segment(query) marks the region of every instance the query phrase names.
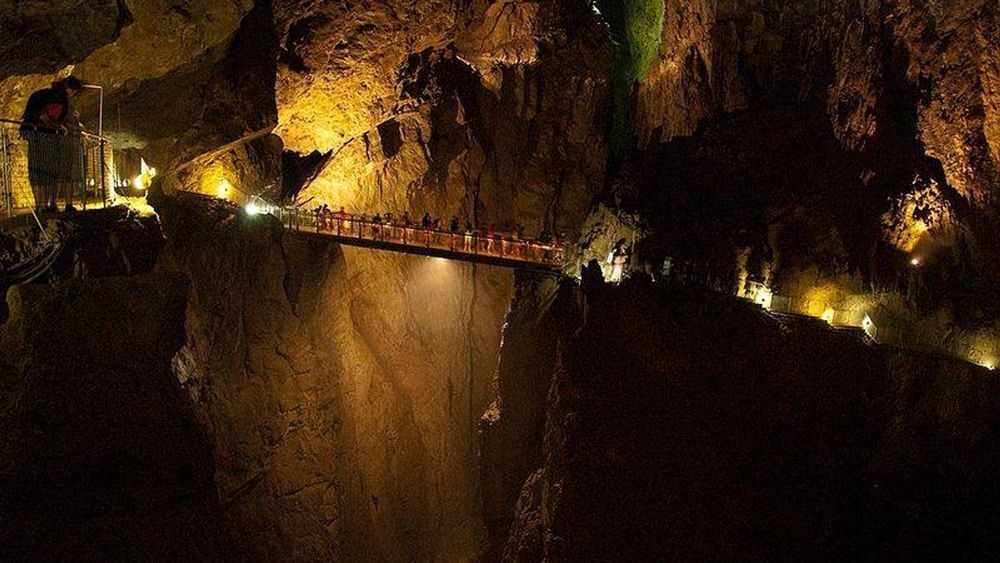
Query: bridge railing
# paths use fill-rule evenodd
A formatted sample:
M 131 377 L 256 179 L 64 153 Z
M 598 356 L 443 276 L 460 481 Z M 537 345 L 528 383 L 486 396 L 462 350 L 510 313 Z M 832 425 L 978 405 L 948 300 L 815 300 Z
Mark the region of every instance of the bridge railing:
M 52 204 L 62 207 L 69 204 L 85 209 L 89 206 L 106 206 L 114 197 L 114 184 L 111 147 L 107 139 L 82 131 L 63 132 L 26 126 L 17 121 L 0 119 L 0 214 L 13 215 Z
M 277 208 L 273 212 L 288 229 L 333 236 L 408 246 L 416 249 L 423 248 L 448 251 L 458 254 L 494 257 L 509 260 L 557 267 L 561 267 L 565 260 L 565 248 L 559 243 L 525 239 L 506 233 L 485 234 L 479 231 L 460 231 L 454 232 L 411 224 L 404 224 L 388 221 L 376 222 L 367 217 L 346 213 L 334 213 L 322 214 L 299 208 Z

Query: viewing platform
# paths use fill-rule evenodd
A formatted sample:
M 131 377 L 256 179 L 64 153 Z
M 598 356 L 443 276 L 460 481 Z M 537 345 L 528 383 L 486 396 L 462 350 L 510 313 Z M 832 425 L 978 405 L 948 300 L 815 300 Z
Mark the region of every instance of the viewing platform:
M 59 131 L 28 126 L 16 120 L 0 119 L 0 216 L 11 217 L 29 213 L 35 209 L 50 207 L 62 209 L 69 205 L 82 209 L 107 206 L 113 199 L 117 178 L 113 163 L 113 152 L 108 139 L 85 131 L 75 130 Z

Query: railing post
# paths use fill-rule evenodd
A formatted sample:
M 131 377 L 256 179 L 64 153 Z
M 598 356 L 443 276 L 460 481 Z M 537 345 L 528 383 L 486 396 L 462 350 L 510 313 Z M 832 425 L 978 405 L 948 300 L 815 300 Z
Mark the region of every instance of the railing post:
M 83 211 L 87 209 L 87 189 L 88 177 L 93 173 L 89 170 L 92 164 L 90 157 L 93 155 L 88 155 L 89 147 L 85 136 L 81 133 L 79 137 L 79 159 L 77 164 L 80 168 L 81 178 L 80 182 L 81 192 L 81 202 Z M 68 194 L 67 205 L 72 205 L 72 193 L 70 189 Z
M 12 203 L 10 177 L 10 165 L 8 139 L 7 127 L 0 126 L 0 190 L 2 190 L 2 199 L 4 206 L 5 214 L 12 215 Z
M 106 186 L 106 174 L 105 170 L 106 164 L 105 145 L 105 141 L 102 136 L 99 141 L 100 145 L 100 176 L 101 188 L 100 192 L 103 204 L 103 207 L 107 207 L 108 200 Z

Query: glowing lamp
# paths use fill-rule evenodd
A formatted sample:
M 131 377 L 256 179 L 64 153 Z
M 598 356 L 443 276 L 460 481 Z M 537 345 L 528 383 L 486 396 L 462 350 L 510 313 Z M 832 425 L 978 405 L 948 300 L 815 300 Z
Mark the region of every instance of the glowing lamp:
M 762 287 L 757 291 L 754 302 L 759 305 L 765 309 L 770 309 L 772 302 L 773 294 L 768 288 Z
M 821 319 L 829 324 L 833 324 L 835 313 L 834 309 L 827 307 L 821 316 Z
M 261 214 L 263 211 L 255 202 L 251 202 L 246 205 L 245 210 L 247 214 L 251 216 L 255 216 Z
M 875 339 L 876 326 L 870 316 L 866 314 L 862 322 L 862 327 L 864 331 L 870 338 Z
M 141 176 L 136 176 L 133 180 L 132 184 L 133 186 L 136 190 L 141 190 L 145 188 L 144 183 L 143 177 Z
M 219 181 L 217 188 L 217 194 L 219 198 L 223 199 L 227 198 L 231 186 L 227 179 L 223 179 Z
M 919 257 L 913 257 L 910 262 L 911 266 L 915 267 L 919 267 L 922 263 L 922 259 Z

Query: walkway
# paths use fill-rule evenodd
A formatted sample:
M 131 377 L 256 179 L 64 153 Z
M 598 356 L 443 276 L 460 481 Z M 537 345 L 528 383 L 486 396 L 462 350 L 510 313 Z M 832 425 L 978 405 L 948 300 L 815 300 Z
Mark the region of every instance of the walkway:
M 377 222 L 366 216 L 347 213 L 330 213 L 321 216 L 313 212 L 296 208 L 283 208 L 272 211 L 282 222 L 285 228 L 300 234 L 322 237 L 347 245 L 379 249 L 510 268 L 532 270 L 550 273 L 560 273 L 564 262 L 564 248 L 560 244 L 535 240 L 523 240 L 508 234 L 496 233 L 491 237 L 477 231 L 456 233 L 417 225 L 383 221 Z

